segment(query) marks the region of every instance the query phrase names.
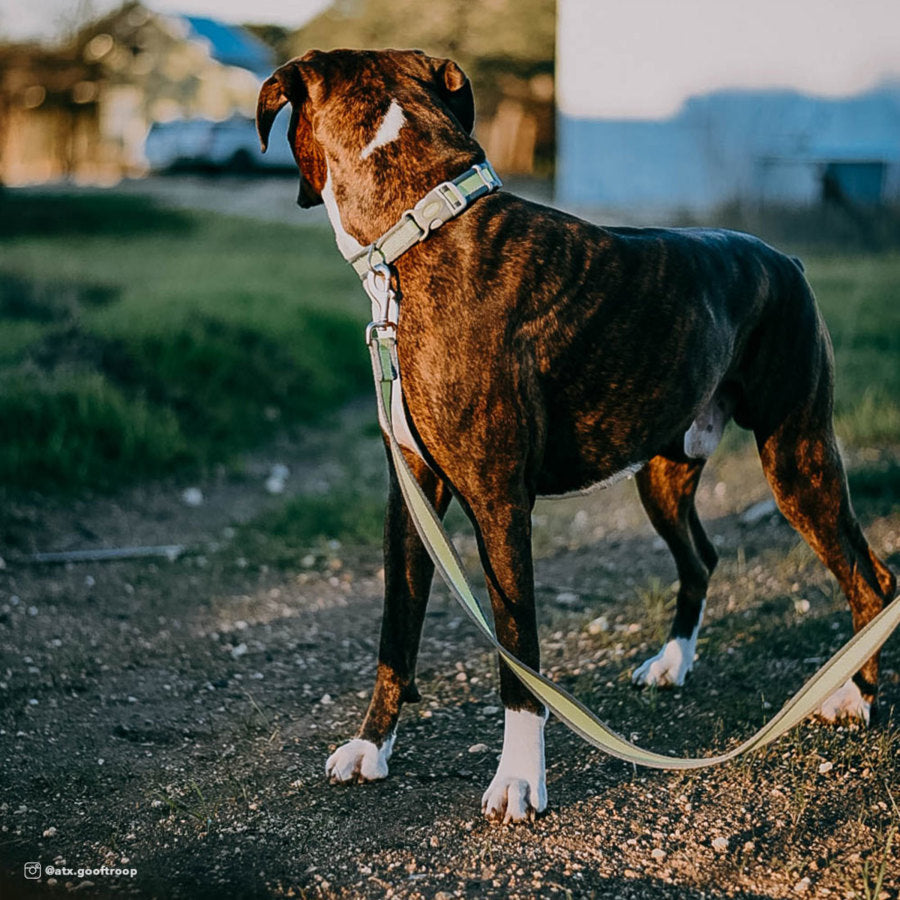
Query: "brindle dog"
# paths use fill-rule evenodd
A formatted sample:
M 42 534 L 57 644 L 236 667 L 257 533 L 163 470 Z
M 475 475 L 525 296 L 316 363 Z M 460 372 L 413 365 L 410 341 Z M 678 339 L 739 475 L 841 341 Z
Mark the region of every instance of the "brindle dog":
M 455 495 L 474 524 L 500 642 L 534 669 L 539 667 L 531 543 L 531 511 L 537 495 L 580 491 L 640 465 L 637 487 L 650 519 L 674 554 L 680 580 L 675 617 L 667 646 L 634 673 L 637 684 L 680 684 L 691 665 L 706 592 L 717 556 L 698 519 L 693 500 L 704 461 L 728 417 L 755 434 L 763 467 L 782 512 L 839 580 L 858 631 L 895 593 L 896 579 L 870 549 L 855 518 L 832 425 L 833 350 L 800 264 L 751 236 L 720 230 L 603 228 L 501 191 L 485 197 L 395 261 L 395 282 L 401 294 L 398 339 L 406 418 L 420 453 L 404 455 L 441 516 Z M 280 67 L 261 89 L 257 122 L 264 147 L 276 112 L 290 102 L 293 108 L 289 136 L 301 175 L 300 206 L 325 202 L 345 257 L 378 238 L 430 189 L 485 159 L 472 134 L 474 107 L 469 81 L 455 63 L 414 52 L 313 51 Z M 391 470 L 385 529 L 385 602 L 376 682 L 368 711 L 356 738 L 338 749 L 327 762 L 328 776 L 339 782 L 385 777 L 401 705 L 416 700 L 415 666 L 433 567 L 416 533 Z M 506 712 L 506 733 L 498 771 L 483 799 L 486 814 L 507 821 L 523 820 L 546 807 L 542 707 L 502 664 L 499 683 Z M 876 692 L 878 660 L 873 657 L 822 710 L 823 717 L 867 717 Z

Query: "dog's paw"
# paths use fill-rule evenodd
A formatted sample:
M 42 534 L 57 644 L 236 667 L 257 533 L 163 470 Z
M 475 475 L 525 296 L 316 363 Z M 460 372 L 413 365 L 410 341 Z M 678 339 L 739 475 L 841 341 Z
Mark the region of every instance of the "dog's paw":
M 869 725 L 871 713 L 871 703 L 865 700 L 855 682 L 851 678 L 840 688 L 827 698 L 815 712 L 815 716 L 822 721 L 833 724 L 842 720 L 854 720 Z
M 536 814 L 543 812 L 547 806 L 547 794 L 545 781 L 543 776 L 536 780 L 506 775 L 502 771 L 498 771 L 482 798 L 482 811 L 488 820 L 505 824 L 534 820 Z
M 482 811 L 489 820 L 506 824 L 531 820 L 546 809 L 547 803 L 543 731 L 546 720 L 546 712 L 538 714 L 525 710 L 506 709 L 503 748 L 496 774 L 482 797 Z
M 391 734 L 380 747 L 367 740 L 361 739 L 354 739 L 339 747 L 327 760 L 325 769 L 326 775 L 332 783 L 367 782 L 386 778 L 388 774 L 388 760 L 391 754 L 394 738 Z
M 696 639 L 674 638 L 666 642 L 659 653 L 647 660 L 632 673 L 632 683 L 639 687 L 651 686 L 664 687 L 674 687 L 683 685 L 687 674 L 692 668 L 695 650 Z

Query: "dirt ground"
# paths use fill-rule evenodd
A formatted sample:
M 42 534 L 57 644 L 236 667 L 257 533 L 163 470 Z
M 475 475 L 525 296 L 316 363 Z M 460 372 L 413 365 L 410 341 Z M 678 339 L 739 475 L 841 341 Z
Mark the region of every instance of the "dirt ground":
M 869 730 L 804 724 L 769 749 L 715 770 L 685 775 L 636 770 L 593 750 L 552 719 L 547 732 L 549 811 L 526 827 L 491 826 L 478 809 L 501 746 L 502 720 L 494 661 L 441 585 L 434 589 L 420 659 L 421 703 L 405 708 L 387 781 L 354 787 L 331 787 L 324 778 L 324 759 L 359 724 L 374 674 L 382 582 L 379 548 L 320 543 L 283 571 L 237 556 L 234 528 L 264 516 L 292 494 L 322 493 L 349 475 L 381 492 L 384 464 L 367 402 L 344 411 L 338 422 L 248 456 L 242 470 L 193 485 L 167 480 L 113 497 L 50 503 L 35 497 L 3 512 L 9 546 L 0 571 L 0 895 L 5 898 L 57 896 L 171 898 L 237 897 L 582 897 L 615 898 L 896 897 L 900 888 L 900 808 L 900 641 L 895 634 L 884 650 L 879 722 Z M 642 514 L 631 482 L 576 500 L 541 503 L 535 513 L 544 669 L 620 731 L 659 751 L 701 756 L 726 748 L 755 731 L 850 633 L 849 615 L 833 581 L 779 515 L 754 505 L 768 496 L 752 449 L 712 460 L 701 483 L 699 510 L 723 557 L 710 592 L 697 669 L 683 690 L 638 692 L 630 687 L 630 670 L 658 648 L 671 613 L 674 566 Z M 58 565 L 32 565 L 25 557 L 34 551 L 178 543 L 190 549 L 178 558 Z M 900 514 L 863 503 L 861 519 L 874 546 L 896 571 L 900 566 Z M 275 462 L 290 467 L 286 495 L 269 495 L 262 485 Z M 459 546 L 475 573 L 474 541 L 456 517 Z M 186 506 L 181 492 L 199 486 L 204 502 Z M 24 878 L 24 864 L 40 861 L 40 880 Z M 878 466 L 878 453 L 853 464 Z

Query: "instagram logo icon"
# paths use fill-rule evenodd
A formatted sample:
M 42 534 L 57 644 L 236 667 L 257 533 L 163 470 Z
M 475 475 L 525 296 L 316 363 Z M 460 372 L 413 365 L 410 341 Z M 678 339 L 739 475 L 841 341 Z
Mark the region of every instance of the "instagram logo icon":
M 24 877 L 27 879 L 38 880 L 41 876 L 41 864 L 38 860 L 37 862 L 28 862 L 24 864 Z

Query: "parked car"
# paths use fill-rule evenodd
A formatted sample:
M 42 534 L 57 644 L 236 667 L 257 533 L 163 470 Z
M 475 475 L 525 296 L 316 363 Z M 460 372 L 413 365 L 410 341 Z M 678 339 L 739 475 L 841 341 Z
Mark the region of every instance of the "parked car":
M 276 118 L 268 150 L 264 155 L 261 151 L 254 120 L 246 116 L 236 115 L 224 121 L 201 119 L 180 120 L 152 125 L 145 143 L 144 152 L 152 171 L 195 170 L 227 171 L 249 173 L 260 170 L 294 169 L 295 165 L 289 144 L 281 135 L 286 134 L 290 116 L 287 106 Z

